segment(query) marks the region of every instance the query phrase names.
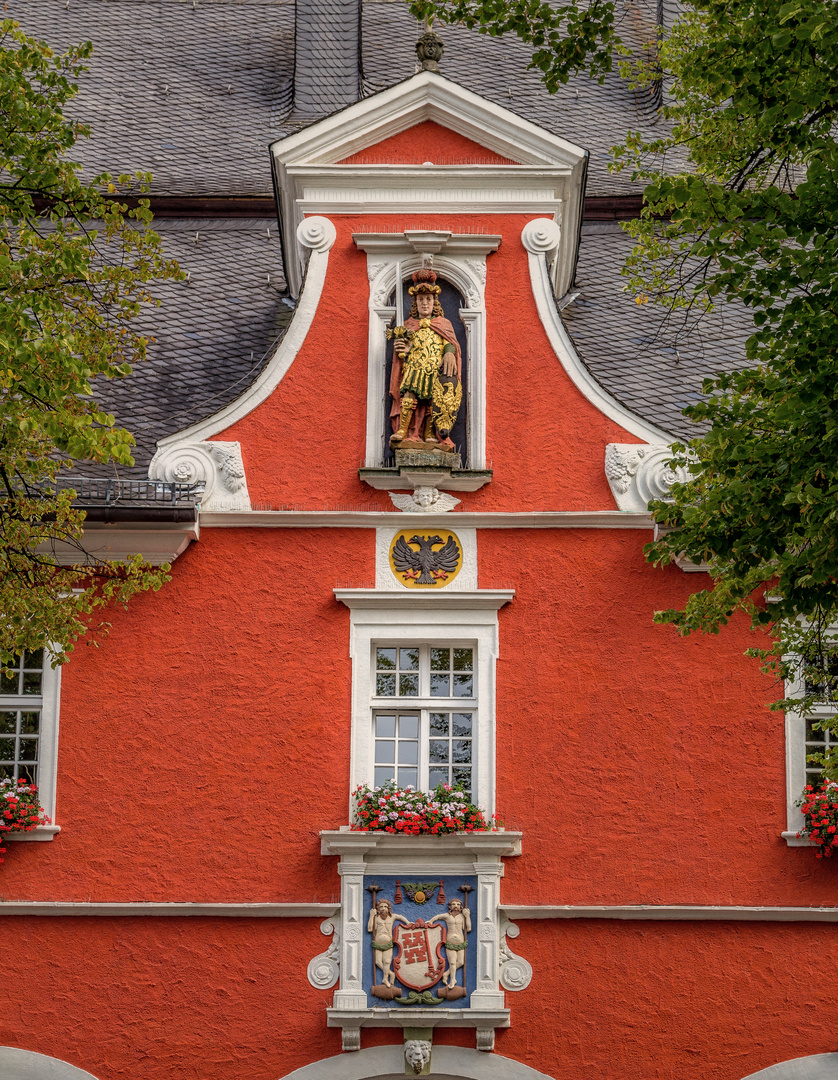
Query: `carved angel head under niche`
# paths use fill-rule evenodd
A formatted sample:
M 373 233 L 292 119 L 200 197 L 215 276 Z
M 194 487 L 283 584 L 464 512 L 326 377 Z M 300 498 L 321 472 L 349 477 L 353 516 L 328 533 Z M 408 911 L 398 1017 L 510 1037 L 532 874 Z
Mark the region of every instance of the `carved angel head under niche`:
M 411 493 L 388 492 L 396 508 L 408 513 L 433 513 L 449 512 L 461 501 L 449 494 L 432 487 L 418 487 Z

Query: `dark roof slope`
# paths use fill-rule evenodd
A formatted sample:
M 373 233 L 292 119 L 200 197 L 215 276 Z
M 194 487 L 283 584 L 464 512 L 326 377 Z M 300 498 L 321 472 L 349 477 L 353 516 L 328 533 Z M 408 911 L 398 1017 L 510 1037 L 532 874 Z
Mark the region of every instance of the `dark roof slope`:
M 230 403 L 253 381 L 293 314 L 285 299 L 276 223 L 274 219 L 193 220 L 162 220 L 155 223 L 166 250 L 189 276 L 187 283 L 161 283 L 156 290 L 163 306 L 146 310 L 136 325 L 156 339 L 149 349 L 149 359 L 125 379 L 96 382 L 97 397 L 137 439 L 134 469 L 120 471 L 120 476 L 145 476 L 158 439 L 185 428 Z
M 7 14 L 20 22 L 23 30 L 62 50 L 71 43 L 92 40 L 95 48 L 72 111 L 93 127 L 93 137 L 76 148 L 87 173 L 146 170 L 154 174 L 154 193 L 247 195 L 272 194 L 268 144 L 280 131 L 280 120 L 290 109 L 292 84 L 294 7 L 288 0 L 120 0 L 52 0 L 9 0 Z
M 633 241 L 614 223 L 583 224 L 575 288 L 581 295 L 562 311 L 562 318 L 582 359 L 599 383 L 631 410 L 679 438 L 693 438 L 699 430 L 681 414 L 683 408 L 699 399 L 703 379 L 717 372 L 740 367 L 744 359 L 744 340 L 752 330 L 750 312 L 738 305 L 724 305 L 699 318 L 692 314 L 685 325 L 683 313 L 664 319 L 662 310 L 651 305 L 638 305 L 633 298 L 622 291 L 626 280 L 619 272 Z

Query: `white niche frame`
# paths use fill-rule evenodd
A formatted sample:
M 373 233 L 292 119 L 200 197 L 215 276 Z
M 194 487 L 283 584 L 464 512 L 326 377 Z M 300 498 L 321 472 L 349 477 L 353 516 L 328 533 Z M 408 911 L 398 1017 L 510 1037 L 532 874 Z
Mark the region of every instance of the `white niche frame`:
M 367 271 L 370 287 L 369 306 L 368 378 L 365 468 L 381 467 L 386 429 L 387 388 L 385 384 L 386 362 L 386 330 L 395 315 L 395 308 L 387 302 L 396 285 L 396 267 L 400 262 L 402 278 L 407 278 L 426 264 L 428 254 L 433 255 L 433 270 L 459 290 L 465 301 L 458 313 L 466 329 L 468 373 L 466 401 L 468 456 L 463 468 L 486 470 L 486 310 L 485 305 L 486 257 L 500 245 L 500 236 L 464 235 L 410 231 L 404 234 L 361 234 L 354 237 L 357 246 L 367 253 Z M 403 483 L 394 482 L 393 487 L 405 487 Z

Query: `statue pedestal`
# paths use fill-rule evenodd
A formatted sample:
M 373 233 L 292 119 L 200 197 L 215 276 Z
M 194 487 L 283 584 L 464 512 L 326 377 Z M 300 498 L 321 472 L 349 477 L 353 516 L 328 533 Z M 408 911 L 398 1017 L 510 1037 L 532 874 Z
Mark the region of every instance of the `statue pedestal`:
M 492 471 L 465 469 L 459 467 L 460 456 L 455 454 L 448 455 L 426 452 L 396 451 L 397 466 L 363 467 L 358 470 L 360 479 L 375 489 L 388 491 L 399 490 L 411 490 L 421 487 L 428 487 L 450 491 L 476 491 L 492 480 Z M 455 459 L 458 464 L 453 466 L 443 463 L 442 458 Z M 400 454 L 406 458 L 423 460 L 398 463 Z

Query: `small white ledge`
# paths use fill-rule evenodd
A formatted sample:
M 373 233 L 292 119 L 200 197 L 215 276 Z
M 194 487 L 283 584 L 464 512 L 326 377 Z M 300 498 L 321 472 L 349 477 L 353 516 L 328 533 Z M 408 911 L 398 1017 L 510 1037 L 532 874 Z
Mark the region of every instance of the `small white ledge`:
M 799 837 L 796 831 L 783 831 L 781 835 L 789 847 L 817 847 L 807 836 Z
M 389 856 L 407 859 L 467 854 L 475 856 L 517 856 L 521 854 L 521 843 L 522 833 L 503 830 L 470 833 L 460 832 L 434 836 L 427 834 L 405 836 L 378 831 L 353 831 L 348 826 L 338 830 L 320 831 L 322 855 L 362 855 L 371 851 Z
M 45 825 L 28 832 L 19 832 L 9 833 L 5 835 L 0 843 L 8 841 L 15 842 L 37 842 L 52 841 L 57 834 L 61 831 L 61 827 L 56 825 Z
M 337 587 L 334 591 L 335 598 L 351 609 L 403 609 L 408 606 L 413 610 L 446 608 L 452 610 L 497 610 L 513 600 L 515 589 L 446 591 L 446 589 L 410 590 L 343 589 Z

